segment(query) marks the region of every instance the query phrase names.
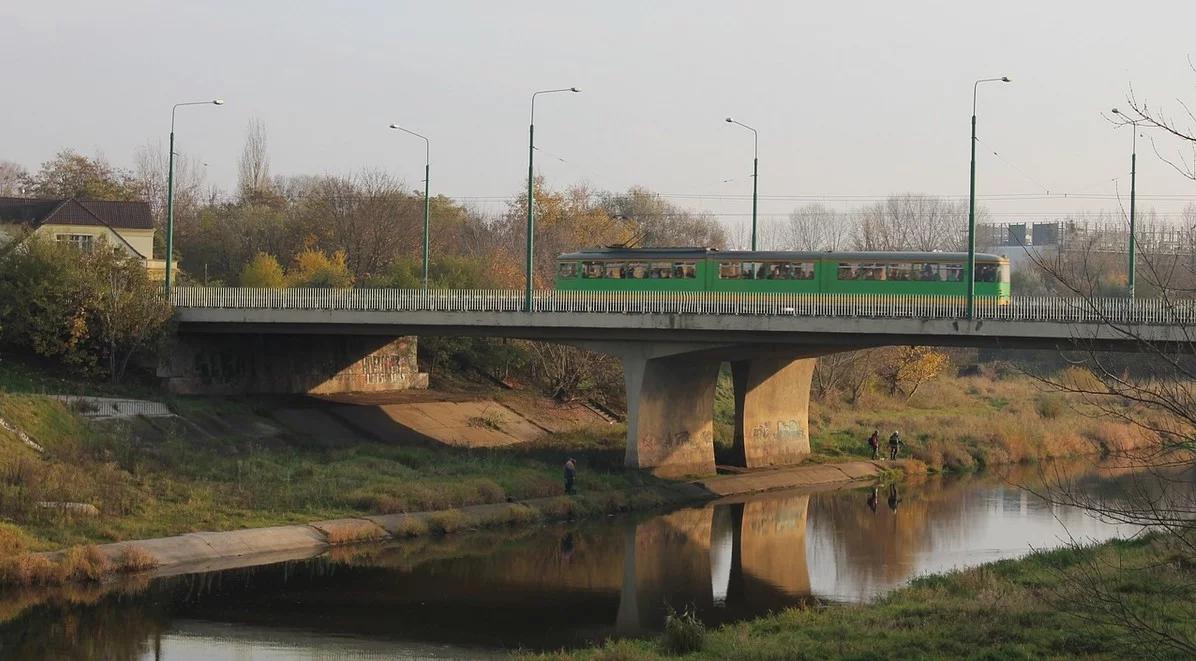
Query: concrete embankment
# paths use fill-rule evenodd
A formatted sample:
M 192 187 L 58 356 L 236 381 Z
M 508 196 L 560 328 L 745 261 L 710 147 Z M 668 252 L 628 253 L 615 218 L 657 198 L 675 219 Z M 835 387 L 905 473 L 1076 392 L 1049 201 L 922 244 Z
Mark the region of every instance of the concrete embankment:
M 664 505 L 680 505 L 782 489 L 824 490 L 876 479 L 905 467 L 904 462 L 860 462 L 817 464 L 731 474 L 613 494 L 550 497 L 512 502 L 467 506 L 452 510 L 371 516 L 320 521 L 305 525 L 290 525 L 219 532 L 199 532 L 169 537 L 111 543 L 96 548 L 115 565 L 132 552 L 152 559 L 154 575 L 163 576 L 230 569 L 315 557 L 337 544 L 407 538 L 427 534 L 441 534 L 490 526 L 521 524 Z M 40 554 L 55 563 L 61 559 L 63 551 Z

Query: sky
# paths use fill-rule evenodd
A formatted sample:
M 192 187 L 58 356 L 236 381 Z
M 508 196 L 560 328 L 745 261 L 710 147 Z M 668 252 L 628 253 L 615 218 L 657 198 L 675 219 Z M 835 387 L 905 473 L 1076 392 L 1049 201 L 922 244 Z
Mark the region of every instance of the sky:
M 980 86 L 977 195 L 996 221 L 1038 220 L 1105 208 L 1114 212 L 1129 190 L 1130 129 L 1116 128 L 1101 114 L 1123 103 L 1130 88 L 1151 104 L 1179 111 L 1178 99 L 1196 105 L 1196 73 L 1191 69 L 1196 2 L 1027 1 L 973 2 L 623 1 L 290 1 L 6 0 L 0 3 L 0 53 L 8 97 L 0 105 L 0 157 L 33 168 L 67 146 L 130 168 L 138 147 L 166 144 L 172 103 L 221 97 L 227 105 L 184 107 L 178 113 L 177 151 L 202 163 L 209 183 L 232 189 L 248 122 L 257 117 L 266 124 L 273 174 L 343 174 L 370 168 L 389 171 L 411 187 L 422 187 L 423 143 L 386 127 L 393 121 L 431 138 L 431 191 L 496 211 L 526 183 L 529 98 L 534 90 L 578 86 L 583 93 L 540 96 L 536 107 L 537 170 L 553 188 L 582 183 L 610 191 L 640 184 L 687 208 L 711 212 L 733 224 L 750 220 L 752 134 L 722 120 L 729 115 L 759 130 L 760 223 L 776 224 L 796 206 L 816 200 L 841 209 L 906 191 L 966 198 L 972 82 L 1007 74 L 1014 82 Z M 1155 157 L 1145 132 L 1139 140 L 1138 190 L 1142 206 L 1173 215 L 1196 198 L 1196 186 Z M 1173 154 L 1177 144 L 1157 135 L 1160 150 Z

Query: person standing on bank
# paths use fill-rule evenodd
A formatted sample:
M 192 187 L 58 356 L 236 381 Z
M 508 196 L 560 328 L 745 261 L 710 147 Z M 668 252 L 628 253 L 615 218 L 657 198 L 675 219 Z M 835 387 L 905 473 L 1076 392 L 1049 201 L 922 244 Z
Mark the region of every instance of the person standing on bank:
M 573 458 L 569 458 L 564 465 L 564 485 L 566 494 L 572 494 L 574 489 L 574 484 L 576 472 L 576 463 Z
M 890 460 L 896 460 L 899 451 L 899 448 L 902 443 L 900 439 L 898 431 L 894 431 L 889 439 Z
M 872 451 L 872 459 L 875 460 L 879 459 L 879 447 L 880 443 L 878 430 L 874 430 L 874 431 L 867 441 Z

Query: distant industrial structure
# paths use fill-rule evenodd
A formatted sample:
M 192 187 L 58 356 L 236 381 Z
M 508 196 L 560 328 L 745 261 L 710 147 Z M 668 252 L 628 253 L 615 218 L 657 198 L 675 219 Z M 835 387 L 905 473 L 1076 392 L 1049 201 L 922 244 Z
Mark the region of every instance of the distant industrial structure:
M 977 226 L 977 246 L 981 250 L 1007 255 L 1015 267 L 1031 254 L 1050 256 L 1068 252 L 1082 252 L 1112 254 L 1127 254 L 1129 235 L 1127 224 L 1065 220 L 1061 221 L 981 224 Z M 1157 255 L 1196 255 L 1196 227 L 1148 225 L 1144 227 L 1140 222 L 1136 238 L 1139 251 Z

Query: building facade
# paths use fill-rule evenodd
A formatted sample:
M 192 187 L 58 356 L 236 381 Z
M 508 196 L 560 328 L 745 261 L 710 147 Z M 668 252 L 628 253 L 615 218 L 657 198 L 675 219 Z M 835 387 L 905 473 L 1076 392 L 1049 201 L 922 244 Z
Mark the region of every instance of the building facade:
M 31 233 L 89 252 L 103 242 L 143 262 L 151 278 L 165 279 L 165 260 L 154 258 L 154 225 L 148 203 L 140 201 L 103 201 L 70 199 L 44 199 L 0 197 L 0 243 L 16 240 Z

